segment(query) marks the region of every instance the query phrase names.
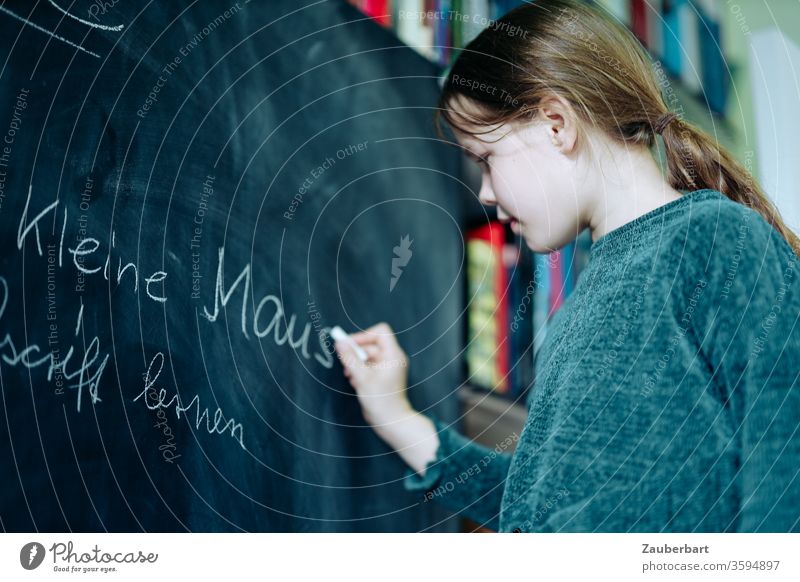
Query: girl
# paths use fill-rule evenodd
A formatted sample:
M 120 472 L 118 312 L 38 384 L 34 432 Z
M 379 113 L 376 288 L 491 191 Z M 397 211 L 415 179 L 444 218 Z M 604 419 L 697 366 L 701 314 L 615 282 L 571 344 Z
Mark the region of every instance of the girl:
M 407 358 L 384 322 L 352 336 L 370 355 L 367 364 L 359 365 L 348 345 L 335 344 L 368 423 L 411 467 L 403 485 L 500 532 L 566 531 L 795 531 L 800 530 L 800 389 L 796 364 L 800 349 L 800 299 L 797 281 L 799 242 L 747 171 L 709 137 L 668 110 L 650 60 L 632 35 L 605 13 L 577 0 L 541 0 L 514 10 L 482 32 L 459 56 L 447 78 L 437 112 L 453 127 L 458 142 L 482 168 L 481 202 L 497 206 L 497 213 L 536 253 L 559 249 L 588 227 L 592 236 L 590 259 L 572 294 L 552 318 L 536 360 L 534 384 L 528 400 L 529 416 L 513 455 L 474 444 L 432 415 L 414 411 L 406 396 Z M 662 135 L 668 165 L 665 179 L 652 153 L 656 134 Z

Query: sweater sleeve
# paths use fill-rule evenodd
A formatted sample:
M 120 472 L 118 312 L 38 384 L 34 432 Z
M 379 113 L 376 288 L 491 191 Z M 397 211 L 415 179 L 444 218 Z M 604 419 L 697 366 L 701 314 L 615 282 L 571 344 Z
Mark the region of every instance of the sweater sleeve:
M 733 445 L 739 452 L 739 469 L 734 482 L 741 506 L 733 524 L 740 531 L 787 532 L 800 530 L 800 396 L 800 381 L 797 363 L 800 350 L 800 262 L 782 236 L 755 211 L 742 207 L 719 217 L 721 222 L 710 227 L 714 232 L 712 247 L 711 253 L 696 259 L 706 267 L 698 279 L 708 282 L 706 309 L 700 309 L 698 334 L 708 362 L 717 378 L 724 409 L 732 419 Z
M 440 421 L 436 416 L 428 414 L 436 428 L 440 442 L 435 458 L 427 464 L 425 474 L 421 476 L 409 469 L 404 480 L 405 490 L 422 493 L 422 502 L 437 502 L 451 510 L 495 531 L 499 530 L 499 515 L 502 495 L 512 455 L 504 450 L 505 441 L 493 449 L 474 443 Z

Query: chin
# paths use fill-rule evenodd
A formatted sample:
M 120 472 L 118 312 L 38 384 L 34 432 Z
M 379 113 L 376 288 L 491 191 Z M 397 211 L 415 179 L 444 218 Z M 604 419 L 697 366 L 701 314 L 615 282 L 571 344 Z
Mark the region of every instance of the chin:
M 549 241 L 542 241 L 532 240 L 525 232 L 521 233 L 527 247 L 532 251 L 536 253 L 544 254 L 548 254 L 556 250 L 551 244 L 547 244 Z

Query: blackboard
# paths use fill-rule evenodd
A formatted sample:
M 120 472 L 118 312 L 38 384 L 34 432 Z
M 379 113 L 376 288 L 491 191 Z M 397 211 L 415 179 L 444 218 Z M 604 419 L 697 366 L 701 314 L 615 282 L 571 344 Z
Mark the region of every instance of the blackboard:
M 0 265 L 0 472 L 3 476 L 0 525 L 4 531 L 451 531 L 455 525 L 450 515 L 401 488 L 406 466 L 365 424 L 356 399 L 326 341 L 325 328 L 338 324 L 350 330 L 388 320 L 410 358 L 411 403 L 448 421 L 457 418 L 456 387 L 463 378 L 463 225 L 466 204 L 457 149 L 436 139 L 431 121 L 437 93 L 436 68 L 343 1 L 53 2 L 4 2 L 0 8 L 0 231 L 2 250 Z

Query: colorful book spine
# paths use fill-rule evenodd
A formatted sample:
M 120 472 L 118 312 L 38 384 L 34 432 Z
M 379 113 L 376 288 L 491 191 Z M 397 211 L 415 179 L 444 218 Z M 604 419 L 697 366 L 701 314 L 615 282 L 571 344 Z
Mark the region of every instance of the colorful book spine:
M 564 299 L 568 298 L 571 294 L 574 288 L 574 276 L 573 272 L 575 249 L 575 240 L 562 247 L 563 275 L 563 283 L 564 291 L 563 295 Z
M 700 25 L 699 29 L 700 39 L 701 64 L 703 83 L 703 95 L 709 108 L 719 114 L 724 114 L 727 108 L 727 94 L 728 66 L 722 52 L 721 43 L 721 33 L 719 9 L 714 0 L 704 0 L 700 5 Z
M 545 338 L 547 331 L 547 324 L 549 312 L 549 298 L 550 278 L 549 255 L 540 253 L 534 253 L 534 282 L 535 286 L 534 295 L 533 329 L 534 337 L 534 348 L 537 352 Z
M 663 64 L 666 71 L 676 77 L 680 77 L 683 63 L 681 38 L 682 36 L 681 21 L 679 17 L 679 8 L 686 0 L 664 0 L 663 25 Z
M 678 11 L 678 18 L 682 33 L 680 37 L 682 48 L 681 54 L 682 62 L 680 79 L 693 95 L 702 92 L 701 69 L 701 58 L 699 32 L 700 28 L 698 14 L 694 6 L 688 1 L 680 5 Z
M 434 40 L 436 57 L 436 61 L 440 66 L 445 66 L 451 61 L 452 43 L 452 39 L 450 21 L 452 14 L 452 0 L 440 0 L 437 4 L 436 10 L 440 17 L 435 21 L 434 32 Z
M 509 396 L 516 400 L 526 393 L 533 381 L 533 321 L 532 317 L 534 289 L 533 278 L 533 254 L 517 236 L 513 244 L 507 244 L 513 251 L 509 279 L 511 288 L 510 313 L 510 329 Z
M 390 28 L 392 24 L 391 12 L 391 8 L 389 0 L 361 0 L 359 7 L 364 13 L 372 18 L 382 26 Z
M 648 46 L 649 29 L 648 29 L 646 0 L 630 0 L 630 13 L 631 29 L 636 36 L 644 46 Z
M 503 259 L 505 232 L 503 225 L 496 221 L 467 232 L 468 337 L 467 354 L 467 365 L 471 383 L 503 393 L 508 391 L 508 368 L 509 356 L 508 285 Z
M 657 59 L 662 59 L 664 50 L 663 43 L 663 25 L 662 20 L 663 4 L 663 0 L 647 0 L 646 5 L 647 37 L 647 47 L 653 56 Z
M 563 259 L 563 253 L 559 250 L 552 253 L 549 262 L 550 274 L 549 302 L 548 311 L 548 321 L 561 305 L 563 301 L 563 284 L 564 280 Z

